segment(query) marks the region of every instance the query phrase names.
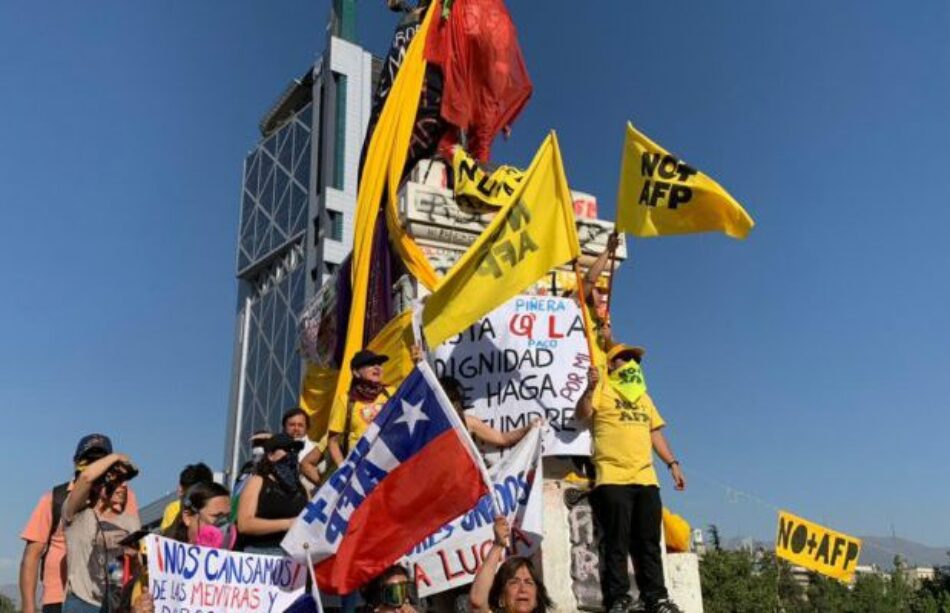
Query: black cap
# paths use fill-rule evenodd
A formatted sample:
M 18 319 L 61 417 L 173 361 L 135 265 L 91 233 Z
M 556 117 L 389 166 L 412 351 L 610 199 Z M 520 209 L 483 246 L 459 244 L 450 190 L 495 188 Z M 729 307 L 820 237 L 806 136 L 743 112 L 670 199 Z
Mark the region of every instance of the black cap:
M 110 440 L 107 436 L 100 434 L 89 434 L 80 439 L 73 459 L 74 463 L 79 461 L 80 459 L 94 451 L 98 451 L 103 456 L 113 453 L 113 448 Z
M 351 370 L 358 370 L 361 368 L 369 366 L 380 365 L 384 363 L 389 359 L 387 356 L 378 354 L 372 351 L 364 349 L 357 352 L 351 360 L 350 365 Z
M 284 433 L 278 433 L 263 441 L 262 445 L 263 449 L 268 453 L 281 449 L 298 453 L 303 449 L 305 443 L 296 440 Z

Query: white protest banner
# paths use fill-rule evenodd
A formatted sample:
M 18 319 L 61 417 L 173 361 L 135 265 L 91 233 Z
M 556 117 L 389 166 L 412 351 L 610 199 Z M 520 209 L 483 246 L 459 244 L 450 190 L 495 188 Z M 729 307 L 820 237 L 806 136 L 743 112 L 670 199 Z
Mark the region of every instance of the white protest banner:
M 424 597 L 470 583 L 492 545 L 494 512 L 491 501 L 486 494 L 473 509 L 447 524 L 417 545 L 401 561 L 414 573 L 420 596 Z M 530 556 L 536 552 L 541 541 L 543 519 L 542 510 L 541 427 L 534 427 L 517 445 L 489 470 L 497 504 L 511 525 L 511 551 L 513 555 Z
M 464 389 L 464 405 L 470 414 L 481 419 L 496 429 L 506 432 L 529 425 L 534 417 L 543 417 L 551 427 L 544 438 L 543 455 L 590 455 L 590 437 L 586 427 L 574 423 L 574 407 L 587 385 L 587 370 L 590 364 L 581 315 L 576 303 L 570 299 L 532 296 L 518 296 L 501 306 L 457 336 L 436 348 L 433 353 L 436 375 L 456 377 Z M 498 454 L 484 448 L 489 463 L 497 460 Z
M 149 587 L 156 613 L 210 613 L 238 611 L 248 613 L 281 613 L 299 599 L 305 597 L 306 568 L 286 557 L 247 554 L 186 544 L 156 535 L 149 535 L 147 539 Z

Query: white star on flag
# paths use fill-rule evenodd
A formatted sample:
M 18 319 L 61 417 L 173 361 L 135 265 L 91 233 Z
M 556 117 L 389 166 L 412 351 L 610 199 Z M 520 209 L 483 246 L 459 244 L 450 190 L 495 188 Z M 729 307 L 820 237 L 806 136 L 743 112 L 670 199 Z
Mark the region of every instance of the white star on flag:
M 419 421 L 428 421 L 429 419 L 422 410 L 423 401 L 421 400 L 415 405 L 411 404 L 402 398 L 403 415 L 394 421 L 397 423 L 405 423 L 408 428 L 411 437 L 415 426 Z

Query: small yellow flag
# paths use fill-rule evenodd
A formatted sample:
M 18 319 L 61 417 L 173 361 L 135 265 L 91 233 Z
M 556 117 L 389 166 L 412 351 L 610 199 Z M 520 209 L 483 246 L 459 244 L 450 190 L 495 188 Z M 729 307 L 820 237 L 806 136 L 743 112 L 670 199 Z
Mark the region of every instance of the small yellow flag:
M 517 168 L 507 165 L 503 165 L 494 170 L 490 175 L 485 173 L 478 165 L 476 161 L 461 147 L 457 147 L 454 152 L 452 161 L 454 182 L 454 191 L 457 202 L 468 202 L 472 206 L 478 208 L 486 205 L 500 208 L 510 203 L 517 192 L 519 185 L 524 177 L 524 172 Z
M 617 199 L 617 229 L 639 237 L 720 231 L 733 238 L 744 239 L 754 225 L 754 221 L 734 198 L 715 181 L 666 151 L 628 123 Z
M 424 335 L 431 347 L 435 347 L 466 328 L 492 310 L 520 292 L 556 267 L 579 256 L 580 252 L 573 212 L 573 201 L 567 182 L 556 137 L 552 132 L 541 145 L 510 203 L 499 211 L 490 224 L 450 271 L 426 301 L 422 319 Z
M 860 539 L 829 529 L 784 511 L 779 511 L 777 532 L 775 548 L 777 556 L 800 566 L 845 582 L 851 581 L 854 575 L 862 543 Z

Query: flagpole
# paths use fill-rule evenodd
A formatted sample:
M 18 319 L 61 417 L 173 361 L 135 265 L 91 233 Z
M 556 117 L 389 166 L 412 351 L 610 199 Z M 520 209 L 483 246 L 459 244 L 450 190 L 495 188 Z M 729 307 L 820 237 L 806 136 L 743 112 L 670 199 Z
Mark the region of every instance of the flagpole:
M 607 318 L 609 321 L 611 310 L 611 305 L 613 293 L 613 288 L 616 260 L 616 248 L 610 251 L 610 276 L 608 280 L 607 311 Z M 615 224 L 615 228 L 612 234 L 618 237 L 618 233 L 616 229 L 616 221 Z
M 304 543 L 303 547 L 306 553 L 308 569 L 311 582 L 311 595 L 315 601 L 317 613 L 324 613 L 320 592 L 315 574 L 315 570 L 309 547 L 309 543 Z
M 594 364 L 594 349 L 590 335 L 590 323 L 588 315 L 583 282 L 577 258 L 573 259 L 573 267 L 576 278 L 577 288 L 577 293 L 580 300 L 580 307 L 583 319 L 585 336 L 587 343 L 591 365 Z

